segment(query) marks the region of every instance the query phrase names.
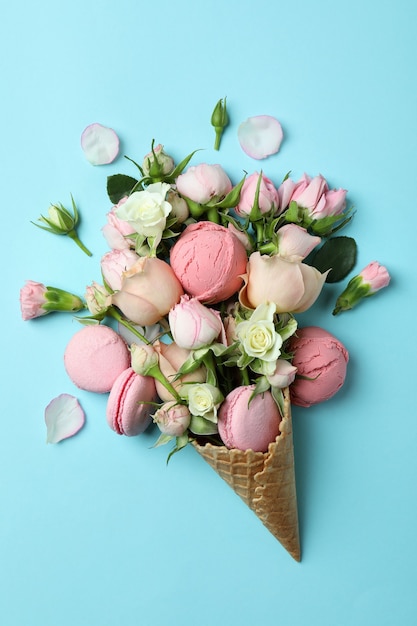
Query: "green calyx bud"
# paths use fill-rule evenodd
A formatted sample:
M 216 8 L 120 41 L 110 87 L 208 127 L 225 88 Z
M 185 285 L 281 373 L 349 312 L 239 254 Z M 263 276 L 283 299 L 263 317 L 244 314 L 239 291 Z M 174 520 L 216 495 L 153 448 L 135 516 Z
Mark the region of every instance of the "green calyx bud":
M 85 304 L 82 299 L 75 295 L 64 290 L 58 288 L 47 286 L 44 297 L 45 297 L 45 301 L 42 307 L 44 310 L 49 312 L 56 311 L 77 312 L 85 308 Z
M 363 299 L 371 294 L 371 288 L 368 283 L 364 283 L 362 277 L 359 275 L 352 278 L 345 289 L 337 299 L 332 315 L 336 315 L 340 313 L 351 309 Z
M 79 219 L 79 215 L 77 207 L 72 196 L 71 197 L 73 212 L 73 214 L 61 204 L 51 205 L 48 209 L 48 217 L 41 216 L 38 221 L 42 222 L 43 225 L 34 223 L 35 226 L 53 234 L 60 235 L 67 235 L 90 257 L 92 254 L 79 239 L 76 230 Z
M 226 96 L 224 99 L 220 99 L 215 106 L 211 118 L 211 125 L 214 127 L 216 135 L 214 146 L 214 150 L 219 150 L 221 139 L 224 129 L 229 123 L 229 119 L 227 111 L 226 100 Z

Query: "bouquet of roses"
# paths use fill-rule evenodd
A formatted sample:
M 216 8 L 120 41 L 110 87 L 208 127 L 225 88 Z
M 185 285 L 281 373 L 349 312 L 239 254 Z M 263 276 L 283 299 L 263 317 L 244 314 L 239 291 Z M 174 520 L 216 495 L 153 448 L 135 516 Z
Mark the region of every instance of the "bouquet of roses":
M 306 310 L 318 299 L 325 282 L 341 281 L 352 270 L 356 259 L 356 241 L 335 234 L 353 218 L 343 189 L 331 189 L 323 176 L 304 176 L 296 182 L 287 174 L 277 187 L 262 171 L 246 175 L 234 185 L 221 164 L 191 164 L 195 151 L 176 164 L 160 143 L 152 146 L 140 165 L 130 159 L 137 176 L 118 174 L 107 177 L 107 190 L 112 205 L 102 232 L 111 250 L 101 258 L 102 283 L 88 285 L 84 298 L 30 280 L 21 291 L 22 318 L 29 319 L 59 310 L 89 312 L 78 318 L 84 325 L 67 347 L 64 364 L 73 382 L 83 389 L 109 393 L 107 420 L 118 434 L 138 435 L 154 421 L 160 432 L 155 445 L 172 444 L 169 458 L 190 442 L 244 500 L 297 561 L 300 557 L 290 403 L 306 406 L 331 398 L 344 382 L 349 353 L 335 337 L 319 327 L 299 328 L 296 315 Z M 281 124 L 269 115 L 249 119 L 238 128 L 242 149 L 258 160 L 278 151 L 282 136 Z M 46 411 L 49 441 L 56 442 L 75 433 L 83 425 L 84 415 L 76 399 L 64 394 L 51 402 Z M 346 310 L 389 283 L 387 270 L 375 261 L 351 280 L 335 304 L 334 315 Z M 84 148 L 93 164 L 113 161 L 119 144 L 114 132 L 94 124 L 83 133 Z M 60 204 L 50 207 L 47 217 L 40 217 L 41 227 L 56 234 L 67 234 L 87 253 L 77 234 L 78 211 L 74 201 L 72 214 Z M 228 120 L 225 101 L 219 101 L 212 116 L 217 148 Z M 118 333 L 110 329 L 116 319 Z

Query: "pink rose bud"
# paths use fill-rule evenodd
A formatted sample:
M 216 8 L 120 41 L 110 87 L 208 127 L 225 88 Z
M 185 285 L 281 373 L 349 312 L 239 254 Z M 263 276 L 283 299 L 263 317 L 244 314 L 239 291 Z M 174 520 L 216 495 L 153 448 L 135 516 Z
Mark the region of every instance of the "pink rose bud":
M 172 157 L 165 153 L 161 144 L 156 145 L 158 146 L 152 148 L 151 152 L 144 156 L 142 167 L 145 176 L 158 177 L 162 177 L 168 175 L 174 168 L 174 161 Z
M 167 192 L 166 200 L 168 201 L 172 208 L 170 215 L 170 218 L 175 218 L 178 223 L 183 223 L 189 216 L 189 211 L 188 206 L 186 202 L 178 193 L 171 189 Z
M 20 304 L 22 317 L 24 321 L 40 317 L 54 311 L 75 312 L 85 308 L 84 302 L 77 296 L 66 291 L 30 280 L 20 289 Z
M 128 236 L 136 234 L 132 226 L 126 221 L 119 218 L 116 213 L 117 209 L 126 202 L 127 197 L 123 197 L 112 209 L 107 215 L 107 224 L 102 228 L 102 232 L 110 248 L 113 249 L 121 250 L 134 247 L 135 243 L 133 239 Z
M 200 383 L 205 381 L 207 373 L 206 369 L 203 365 L 191 373 L 184 375 L 179 378 L 176 377 L 180 368 L 186 361 L 190 355 L 190 351 L 179 347 L 175 342 L 169 344 L 165 344 L 160 341 L 156 341 L 153 345 L 159 356 L 159 366 L 162 373 L 166 380 L 171 383 L 176 391 L 180 391 L 181 387 L 186 383 Z M 155 382 L 158 395 L 162 401 L 169 401 L 174 399 L 173 396 L 160 381 L 156 380 Z
M 205 306 L 198 300 L 187 295 L 184 295 L 176 306 L 169 312 L 169 323 L 173 338 L 177 345 L 188 350 L 194 350 L 212 343 L 221 333 L 223 328 L 221 319 L 218 312 Z
M 283 212 L 289 205 L 293 194 L 296 187 L 296 183 L 291 179 L 287 177 L 281 184 L 278 188 L 279 206 L 280 212 Z
M 170 265 L 162 260 L 155 257 L 142 257 L 124 274 L 121 289 L 112 296 L 112 301 L 130 321 L 141 326 L 148 326 L 159 322 L 164 315 L 168 314 L 171 308 L 180 300 L 183 290 Z
M 301 207 L 308 209 L 311 215 L 316 211 L 320 212 L 325 205 L 325 198 L 324 193 L 329 190 L 326 180 L 321 175 L 311 178 L 304 174 L 304 175 L 299 183 L 296 187 L 291 198 L 291 201 L 295 201 Z
M 174 437 L 178 437 L 184 434 L 190 424 L 191 416 L 187 406 L 182 404 L 179 404 L 175 401 L 170 401 L 163 404 L 156 412 L 153 418 L 159 429 L 163 433 Z
M 337 315 L 341 312 L 352 309 L 357 304 L 364 298 L 373 295 L 390 283 L 390 276 L 386 268 L 374 260 L 366 266 L 359 274 L 351 279 L 343 292 L 337 299 L 335 307 L 333 311 L 333 315 Z
M 103 277 L 108 286 L 114 291 L 120 290 L 122 285 L 123 275 L 126 271 L 133 267 L 140 257 L 132 250 L 124 248 L 120 250 L 116 249 L 112 250 L 104 255 L 101 260 L 101 269 Z
M 111 297 L 109 293 L 105 287 L 93 281 L 92 285 L 87 286 L 85 296 L 86 303 L 89 310 L 91 314 L 97 316 L 105 314 L 108 309 L 111 305 Z
M 306 229 L 294 224 L 287 224 L 279 229 L 277 233 L 278 237 L 278 252 L 279 256 L 291 261 L 299 262 L 306 258 L 315 247 L 321 242 L 321 238 L 317 236 L 313 236 L 308 233 Z
M 133 343 L 130 347 L 131 353 L 131 367 L 136 373 L 143 376 L 152 375 L 151 371 L 159 362 L 159 355 L 151 344 L 137 344 Z
M 250 215 L 255 203 L 256 192 L 260 173 L 256 172 L 246 178 L 241 190 L 239 202 L 235 209 L 236 213 L 242 217 Z M 262 175 L 259 189 L 258 206 L 260 213 L 264 214 L 271 211 L 275 211 L 278 209 L 279 201 L 278 191 L 270 179 Z
M 325 204 L 321 211 L 316 210 L 314 213 L 314 218 L 319 219 L 331 216 L 336 216 L 342 214 L 346 207 L 346 200 L 347 190 L 341 189 L 333 189 L 325 192 Z
M 297 367 L 293 366 L 289 361 L 282 359 L 277 359 L 276 365 L 274 373 L 266 376 L 268 381 L 272 387 L 284 388 L 287 387 L 294 381 L 297 370 Z
M 217 164 L 213 165 L 201 164 L 196 166 L 192 166 L 184 173 L 178 176 L 176 183 L 177 189 L 180 194 L 199 204 L 205 204 L 218 201 L 228 194 L 232 189 L 232 184 L 229 178 L 221 166 Z

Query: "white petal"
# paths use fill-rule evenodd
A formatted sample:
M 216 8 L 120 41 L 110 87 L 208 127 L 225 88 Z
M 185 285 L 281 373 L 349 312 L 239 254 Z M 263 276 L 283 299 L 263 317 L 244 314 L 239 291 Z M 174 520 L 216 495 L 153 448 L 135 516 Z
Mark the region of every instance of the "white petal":
M 266 115 L 249 117 L 245 122 L 241 123 L 238 129 L 238 138 L 243 151 L 251 157 L 255 159 L 263 159 L 278 152 L 283 138 L 283 133 L 281 125 L 278 120 L 273 117 Z
M 88 161 L 94 165 L 101 165 L 111 163 L 117 156 L 119 152 L 119 139 L 115 131 L 98 123 L 93 123 L 85 128 L 81 136 L 81 146 Z
M 47 428 L 47 443 L 56 443 L 66 438 L 73 436 L 81 429 L 85 422 L 85 415 L 78 401 L 75 397 L 68 394 L 61 394 L 51 401 L 45 410 L 45 421 Z

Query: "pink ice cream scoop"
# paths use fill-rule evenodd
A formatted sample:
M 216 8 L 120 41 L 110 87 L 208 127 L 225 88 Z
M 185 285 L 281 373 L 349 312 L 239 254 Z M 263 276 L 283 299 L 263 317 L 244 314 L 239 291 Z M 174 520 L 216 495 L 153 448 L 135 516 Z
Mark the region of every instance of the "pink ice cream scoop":
M 281 417 L 277 406 L 270 392 L 257 395 L 248 403 L 254 389 L 254 385 L 237 387 L 229 393 L 219 409 L 218 418 L 218 426 L 219 434 L 226 447 L 244 450 L 251 449 L 257 452 L 266 452 L 270 443 L 274 441 L 280 433 L 279 428 Z
M 186 292 L 205 303 L 215 303 L 228 299 L 242 287 L 243 283 L 241 275 L 246 273 L 247 255 L 243 243 L 227 228 L 209 221 L 202 221 L 188 226 L 172 249 L 170 259 L 171 266 Z
M 129 436 L 135 436 L 143 432 L 150 424 L 152 420 L 150 414 L 153 407 L 150 403 L 156 399 L 156 389 L 153 377 L 146 377 L 135 373 L 132 368 L 128 368 L 118 376 L 111 390 L 108 401 L 106 412 L 107 421 L 110 427 L 118 434 Z
M 345 380 L 349 356 L 347 350 L 339 340 L 327 331 L 318 327 L 312 326 L 298 329 L 296 335 L 290 341 L 289 350 L 295 354 L 291 364 L 297 367 L 297 375 L 290 387 L 291 402 L 295 405 L 306 407 L 328 400 L 340 389 Z
M 130 365 L 130 354 L 126 343 L 115 331 L 105 325 L 96 325 L 92 326 L 85 326 L 72 337 L 67 346 L 64 355 L 64 365 L 69 376 L 76 386 L 84 390 L 100 393 L 105 393 L 109 392 L 118 375 Z

